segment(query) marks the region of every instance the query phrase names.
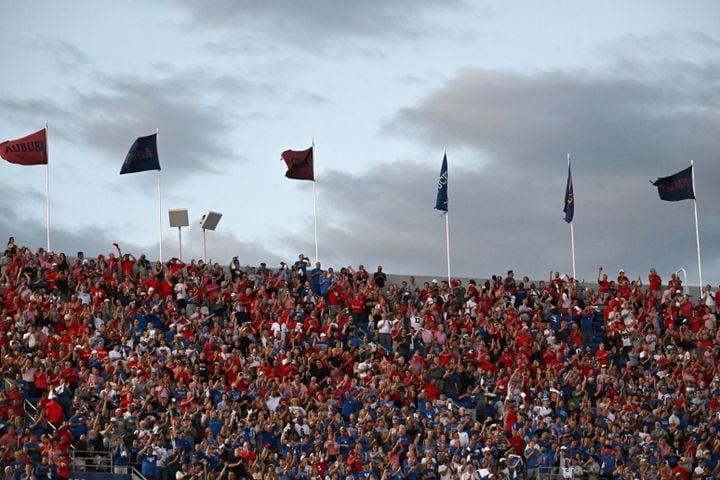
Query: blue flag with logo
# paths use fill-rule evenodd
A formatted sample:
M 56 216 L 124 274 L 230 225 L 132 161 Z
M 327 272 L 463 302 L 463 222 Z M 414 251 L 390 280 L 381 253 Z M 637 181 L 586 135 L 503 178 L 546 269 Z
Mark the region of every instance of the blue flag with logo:
M 667 201 L 679 201 L 687 199 L 695 199 L 693 187 L 693 165 L 673 175 L 659 178 L 653 184 L 658 188 L 658 192 L 661 199 Z
M 448 211 L 448 181 L 447 158 L 445 153 L 443 160 L 439 179 L 438 183 L 436 204 L 434 208 L 441 211 L 446 212 Z
M 574 197 L 570 163 L 568 161 L 568 175 L 566 187 L 564 206 L 564 218 L 567 223 L 571 223 L 573 221 L 574 213 Z
M 144 137 L 140 137 L 134 142 L 125 158 L 124 162 L 121 169 L 120 174 L 134 173 L 152 170 L 161 170 L 159 162 L 157 147 L 157 133 Z

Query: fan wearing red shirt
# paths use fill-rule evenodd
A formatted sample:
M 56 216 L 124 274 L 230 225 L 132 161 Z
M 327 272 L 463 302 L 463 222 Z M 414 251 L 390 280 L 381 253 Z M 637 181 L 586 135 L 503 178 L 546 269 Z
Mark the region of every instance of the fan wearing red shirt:
M 701 305 L 696 308 L 692 310 L 692 313 L 689 319 L 691 331 L 696 334 L 699 332 L 703 325 L 704 321 L 705 307 Z
M 555 286 L 556 290 L 556 291 L 560 292 L 564 290 L 566 282 L 565 281 L 560 275 L 560 272 L 555 272 L 553 278 L 551 270 L 551 275 L 550 282 Z
M 328 302 L 330 306 L 330 311 L 333 313 L 338 313 L 341 309 L 343 304 L 343 300 L 342 296 L 343 292 L 343 287 L 337 282 L 332 284 L 331 284 L 328 290 Z
M 21 417 L 24 415 L 23 403 L 23 399 L 22 395 L 12 384 L 8 384 L 6 393 L 6 397 L 8 401 L 9 407 L 9 411 L 15 415 Z
M 575 323 L 571 323 L 571 329 L 569 335 L 569 343 L 575 347 L 582 346 L 582 335 L 580 330 Z
M 354 294 L 350 303 L 350 309 L 353 319 L 353 323 L 357 324 L 362 323 L 367 323 L 367 320 L 364 315 L 365 311 L 365 300 L 362 295 L 358 294 Z
M 598 270 L 598 277 L 597 281 L 598 285 L 598 292 L 602 301 L 604 301 L 609 293 L 610 289 L 610 283 L 608 280 L 607 274 L 602 273 L 604 268 L 600 267 Z
M 240 457 L 249 465 L 253 464 L 257 458 L 257 454 L 252 448 L 249 442 L 245 441 L 243 445 L 242 451 L 240 453 Z
M 512 401 L 505 407 L 504 418 L 504 426 L 505 432 L 512 432 L 512 426 L 517 422 L 518 418 L 518 413 L 514 401 Z
M 662 280 L 660 276 L 659 276 L 654 268 L 651 268 L 648 277 L 648 287 L 649 291 L 653 292 L 653 295 L 659 298 L 662 284 Z
M 605 349 L 605 347 L 604 343 L 600 343 L 598 349 L 595 354 L 596 357 L 601 366 L 607 366 L 609 358 L 609 354 L 608 353 Z
M 636 284 L 632 289 L 631 293 L 629 298 L 633 304 L 639 306 L 643 304 L 643 296 L 642 292 L 641 292 L 638 284 Z
M 62 407 L 53 397 L 46 403 L 45 408 L 43 412 L 44 417 L 52 424 L 57 427 L 61 425 L 64 419 L 64 415 Z
M 109 253 L 108 257 L 106 261 L 108 270 L 112 272 L 117 272 L 118 266 L 120 259 L 115 257 L 114 253 Z
M 678 276 L 674 273 L 670 275 L 672 276 L 668 282 L 668 286 L 671 290 L 672 295 L 674 295 L 680 292 L 682 287 L 682 282 Z
M 78 381 L 79 377 L 78 374 L 78 370 L 74 367 L 72 365 L 70 361 L 66 361 L 64 365 L 64 369 L 61 371 L 60 375 L 73 389 L 77 388 Z
M 689 320 L 692 316 L 693 310 L 693 305 L 687 296 L 681 300 L 680 305 L 680 315 L 681 317 Z
M 630 299 L 631 295 L 631 290 L 630 285 L 626 277 L 622 282 L 618 283 L 618 296 L 624 299 Z
M 172 295 L 173 290 L 173 286 L 171 282 L 166 278 L 166 279 L 161 280 L 158 285 L 159 290 L 161 298 L 166 298 L 171 295 Z
M 532 345 L 532 337 L 530 333 L 527 325 L 523 325 L 520 331 L 516 335 L 515 344 L 518 348 L 524 346 Z
M 137 260 L 132 254 L 127 253 L 122 256 L 122 260 L 120 264 L 123 276 L 133 277 L 134 272 L 133 272 L 135 264 L 136 264 Z
M 176 257 L 172 257 L 166 264 L 169 270 L 171 278 L 176 276 L 179 271 L 186 267 L 186 264 Z
M 238 296 L 237 301 L 242 307 L 245 311 L 250 312 L 252 308 L 252 304 L 254 299 L 251 288 L 246 288 L 243 293 Z
M 690 472 L 689 472 L 680 464 L 678 464 L 678 465 L 674 467 L 672 471 L 673 475 L 672 479 L 675 479 L 679 477 L 683 480 L 690 480 Z

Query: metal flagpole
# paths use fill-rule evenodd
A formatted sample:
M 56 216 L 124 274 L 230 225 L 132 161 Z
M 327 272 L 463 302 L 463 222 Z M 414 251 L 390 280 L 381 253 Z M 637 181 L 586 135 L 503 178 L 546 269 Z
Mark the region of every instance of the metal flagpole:
M 574 231 L 574 221 L 570 223 L 571 242 L 572 260 L 572 267 L 573 279 L 577 278 L 576 277 L 576 269 L 575 252 Z
M 162 245 L 163 241 L 162 236 L 162 217 L 161 194 L 161 187 L 160 170 L 157 170 L 157 193 L 158 215 L 159 246 L 159 261 L 162 262 L 163 260 L 163 256 Z M 158 154 L 159 159 L 159 128 L 156 128 L 156 138 Z
M 449 223 L 449 206 L 450 205 L 446 204 L 446 209 L 444 214 L 445 218 L 446 236 L 446 246 L 447 266 L 448 288 L 451 288 L 451 274 L 450 251 Z M 443 159 L 446 159 L 446 149 L 445 147 Z M 446 173 L 447 176 L 445 181 L 447 182 L 449 177 L 449 173 Z
M 46 150 L 46 155 L 45 182 L 46 204 L 46 236 L 47 250 L 50 251 L 51 249 L 50 224 L 50 212 L 49 189 L 49 149 L 48 126 L 48 122 L 46 119 L 45 124 Z
M 450 252 L 450 248 L 449 225 L 449 212 L 445 212 L 446 239 L 447 253 L 447 265 L 448 285 L 449 289 L 451 286 L 451 273 Z
M 316 160 L 314 148 L 314 139 L 312 139 L 312 143 L 313 165 L 313 179 L 312 183 L 313 197 L 313 206 L 314 228 L 315 254 L 316 263 L 320 261 L 319 256 L 318 238 L 317 229 L 317 198 L 316 191 L 315 168 L 315 160 Z
M 697 196 L 695 186 L 694 161 L 691 159 L 692 175 L 693 199 L 695 223 L 696 243 L 697 252 L 698 270 L 700 285 L 699 283 L 700 290 L 702 293 L 703 285 L 703 280 L 701 262 L 701 252 L 700 248 L 699 227 L 698 217 L 697 202 Z
M 573 279 L 577 278 L 576 277 L 576 266 L 575 253 L 574 230 L 574 214 L 570 224 L 571 244 L 572 266 Z M 570 166 L 571 160 L 569 152 L 567 155 L 568 170 L 570 173 Z M 573 190 L 573 198 L 572 200 L 574 205 L 574 187 Z

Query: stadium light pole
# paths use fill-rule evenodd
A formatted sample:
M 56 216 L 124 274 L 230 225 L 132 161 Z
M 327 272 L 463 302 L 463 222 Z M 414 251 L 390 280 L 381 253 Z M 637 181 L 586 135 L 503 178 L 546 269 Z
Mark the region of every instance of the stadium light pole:
M 203 235 L 203 262 L 206 263 L 206 230 L 214 231 L 223 215 L 217 212 L 210 211 L 202 217 L 200 224 L 202 229 Z
M 178 229 L 179 254 L 178 258 L 182 259 L 183 256 L 182 251 L 182 241 L 181 228 L 189 226 L 188 209 L 172 209 L 168 211 L 170 227 L 172 228 L 177 227 Z

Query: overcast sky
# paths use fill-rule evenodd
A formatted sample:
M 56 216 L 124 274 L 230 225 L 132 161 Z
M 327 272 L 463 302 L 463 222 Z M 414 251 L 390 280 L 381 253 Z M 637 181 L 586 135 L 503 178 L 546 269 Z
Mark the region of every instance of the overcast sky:
M 49 124 L 52 248 L 61 252 L 109 253 L 116 240 L 133 252 L 158 257 L 156 172 L 118 175 L 124 157 L 135 138 L 159 130 L 164 257 L 178 255 L 177 232 L 168 227 L 167 209 L 188 208 L 192 225 L 183 231 L 184 259 L 202 255 L 200 217 L 210 209 L 224 214 L 217 230 L 207 234 L 208 257 L 226 264 L 236 254 L 244 265 L 295 259 L 300 252 L 314 258 L 312 183 L 288 180 L 279 154 L 286 149 L 306 149 L 315 140 L 319 251 L 324 266 L 383 266 L 387 272 L 442 276 L 446 273 L 445 220 L 433 209 L 443 150 L 447 149 L 449 169 L 449 219 L 453 275 L 481 278 L 515 269 L 516 274 L 545 279 L 549 271 L 571 272 L 570 232 L 562 213 L 568 153 L 572 155 L 575 198 L 575 236 L 578 279 L 594 279 L 601 265 L 614 277 L 620 267 L 636 278 L 655 267 L 664 279 L 683 266 L 691 284 L 699 283 L 692 202 L 661 202 L 650 180 L 677 172 L 695 161 L 704 281 L 720 284 L 720 31 L 720 3 L 713 1 L 516 1 L 504 2 L 405 0 L 346 2 L 331 0 L 300 1 L 164 0 L 47 2 L 5 2 L 1 8 L 0 141 L 24 136 Z M 45 245 L 45 169 L 0 163 L 0 232 L 34 248 Z

